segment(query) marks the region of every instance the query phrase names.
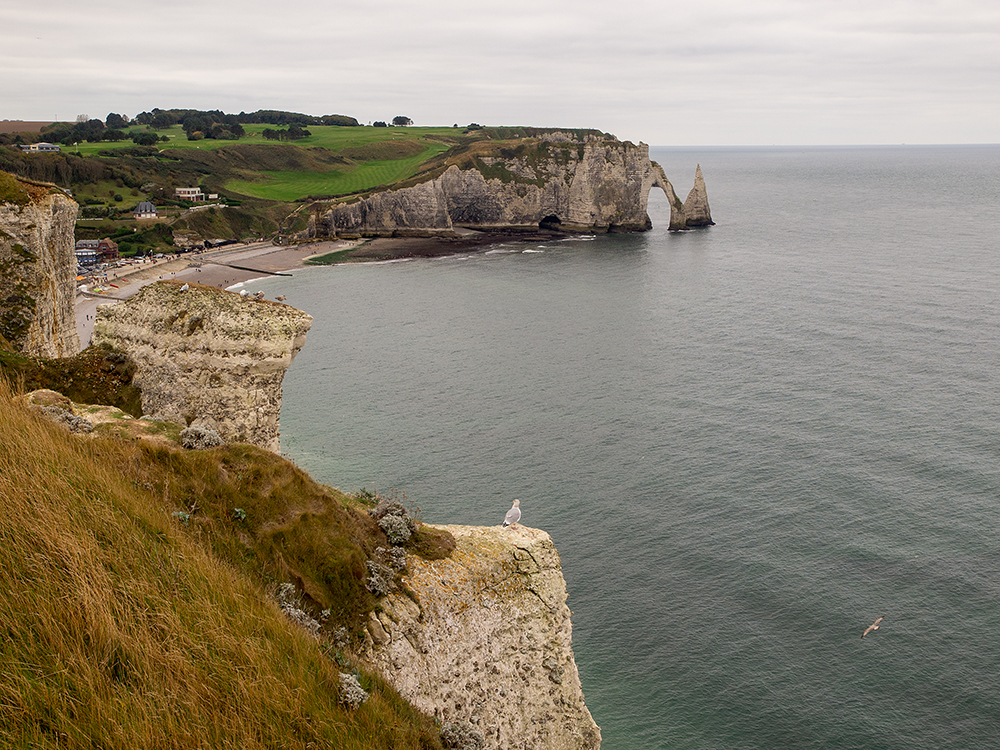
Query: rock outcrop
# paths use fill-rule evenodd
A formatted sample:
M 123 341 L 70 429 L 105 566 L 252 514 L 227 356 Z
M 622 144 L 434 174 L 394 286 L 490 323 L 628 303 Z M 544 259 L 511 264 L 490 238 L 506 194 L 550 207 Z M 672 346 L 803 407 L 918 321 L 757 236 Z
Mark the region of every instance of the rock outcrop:
M 476 152 L 460 155 L 418 184 L 375 194 L 357 202 L 335 205 L 321 215 L 309 231 L 321 236 L 380 236 L 418 232 L 448 234 L 460 228 L 490 231 L 536 230 L 540 227 L 570 231 L 646 231 L 652 226 L 646 210 L 651 188 L 661 187 L 671 204 L 670 229 L 684 229 L 712 224 L 703 179 L 698 179 L 688 203 L 681 203 L 661 167 L 649 160 L 648 145 L 622 142 L 610 136 L 588 136 L 582 140 L 571 140 L 571 134 L 550 133 L 546 136 L 500 144 L 480 143 Z
M 212 429 L 228 441 L 248 442 L 272 451 L 279 452 L 279 421 L 283 375 L 303 345 L 313 317 L 289 306 L 197 284 L 182 285 L 175 281 L 162 281 L 145 287 L 127 301 L 98 307 L 92 342 L 98 344 L 106 343 L 129 354 L 138 366 L 133 383 L 141 389 L 143 413 L 149 417 Z
M 455 536 L 456 548 L 447 559 L 428 561 L 413 555 L 407 557 L 408 572 L 403 577 L 409 594 L 393 593 L 383 599 L 381 611 L 369 616 L 367 656 L 400 693 L 421 710 L 436 717 L 443 727 L 469 728 L 484 737 L 485 747 L 507 750 L 559 750 L 600 748 L 601 733 L 586 707 L 571 647 L 571 615 L 558 552 L 547 532 L 520 526 L 503 529 L 495 527 L 439 526 Z
M 710 208 L 708 202 L 707 191 L 699 163 L 696 168 L 696 175 L 694 185 L 683 205 L 682 210 L 686 227 L 697 227 L 713 225 Z
M 78 205 L 61 190 L 53 186 L 20 179 L 0 172 L 0 335 L 16 349 L 27 355 L 51 358 L 66 357 L 76 354 L 81 349 L 74 315 L 76 266 L 74 231 Z

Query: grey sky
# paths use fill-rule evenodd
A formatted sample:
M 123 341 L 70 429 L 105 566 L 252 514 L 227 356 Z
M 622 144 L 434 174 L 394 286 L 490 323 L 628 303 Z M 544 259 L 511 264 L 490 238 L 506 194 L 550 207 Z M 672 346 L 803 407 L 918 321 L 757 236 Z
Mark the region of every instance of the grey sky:
M 0 119 L 73 119 L 82 112 L 103 119 L 110 111 L 131 115 L 152 108 L 186 107 L 237 112 L 267 108 L 353 116 L 363 123 L 405 114 L 421 125 L 481 124 L 592 127 L 655 145 L 935 143 L 1000 143 L 1000 3 L 992 0 L 701 0 L 697 2 L 522 0 L 433 0 L 423 3 L 400 0 L 181 0 L 147 5 L 115 0 L 9 2 L 0 11 Z

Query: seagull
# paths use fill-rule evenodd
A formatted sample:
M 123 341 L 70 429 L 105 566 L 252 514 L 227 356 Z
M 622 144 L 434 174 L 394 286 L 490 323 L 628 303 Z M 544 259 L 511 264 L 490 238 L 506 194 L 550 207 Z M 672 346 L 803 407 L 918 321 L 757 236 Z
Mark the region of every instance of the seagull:
M 861 636 L 863 638 L 871 632 L 875 631 L 879 629 L 879 625 L 884 618 L 884 616 L 881 616 L 875 620 L 873 624 L 864 631 Z
M 181 292 L 187 291 L 190 287 L 189 288 L 189 284 L 185 283 L 180 289 Z
M 502 524 L 503 528 L 514 525 L 520 520 L 521 514 L 519 507 L 520 500 L 516 498 L 513 502 L 512 508 L 508 511 Z

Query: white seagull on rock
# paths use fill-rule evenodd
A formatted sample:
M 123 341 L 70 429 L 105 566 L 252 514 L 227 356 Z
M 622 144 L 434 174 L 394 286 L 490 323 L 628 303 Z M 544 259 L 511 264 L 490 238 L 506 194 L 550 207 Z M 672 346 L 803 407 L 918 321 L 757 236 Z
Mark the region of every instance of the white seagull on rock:
M 508 511 L 502 524 L 503 528 L 510 526 L 516 525 L 520 519 L 521 513 L 519 506 L 520 500 L 514 498 L 512 508 Z

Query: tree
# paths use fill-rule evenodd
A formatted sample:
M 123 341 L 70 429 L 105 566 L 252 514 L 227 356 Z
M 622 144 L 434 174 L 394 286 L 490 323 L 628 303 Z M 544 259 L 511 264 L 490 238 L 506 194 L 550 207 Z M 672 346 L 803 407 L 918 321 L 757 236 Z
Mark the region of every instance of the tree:
M 383 121 L 376 121 L 372 124 L 373 126 L 374 127 L 387 127 L 387 124 Z
M 147 132 L 142 132 L 140 133 L 136 133 L 132 135 L 132 139 L 137 145 L 146 146 L 152 146 L 159 142 L 159 138 L 155 133 Z
M 161 111 L 154 115 L 150 124 L 156 129 L 165 129 L 175 125 L 178 121 L 176 116 L 168 112 Z
M 392 121 L 393 126 L 405 126 L 412 125 L 413 123 L 412 119 L 404 116 L 395 116 Z
M 105 123 L 109 129 L 121 129 L 127 127 L 129 122 L 129 117 L 114 113 L 108 113 Z

